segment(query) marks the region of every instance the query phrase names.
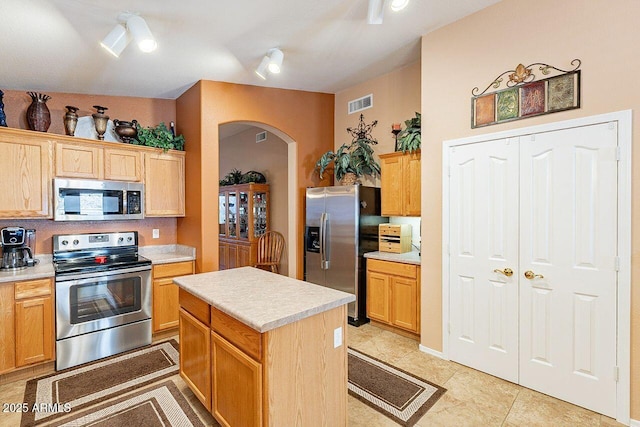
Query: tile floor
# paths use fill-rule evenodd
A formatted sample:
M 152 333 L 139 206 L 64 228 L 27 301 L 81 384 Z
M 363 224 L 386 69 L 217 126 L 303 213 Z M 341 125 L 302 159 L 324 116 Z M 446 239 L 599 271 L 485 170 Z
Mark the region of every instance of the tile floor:
M 452 362 L 448 362 L 419 351 L 417 342 L 368 324 L 357 328 L 349 326 L 347 336 L 348 345 L 444 387 L 448 390 L 416 425 L 417 427 L 438 426 L 528 426 L 572 426 L 623 426 L 612 419 Z M 348 399 L 349 427 L 394 427 L 395 423 L 350 395 Z M 7 383 L 0 383 L 0 402 L 22 402 L 26 383 L 24 379 Z M 206 425 L 212 425 L 212 419 L 179 376 L 170 377 L 179 387 Z M 20 425 L 20 414 L 9 414 L 0 412 L 0 427 L 16 427 Z

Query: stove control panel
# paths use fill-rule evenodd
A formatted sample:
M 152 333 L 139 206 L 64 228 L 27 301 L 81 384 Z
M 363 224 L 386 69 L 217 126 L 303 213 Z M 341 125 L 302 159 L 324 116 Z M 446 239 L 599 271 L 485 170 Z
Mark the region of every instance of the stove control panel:
M 138 234 L 135 230 L 128 232 L 92 233 L 69 235 L 53 235 L 53 252 L 76 250 L 82 250 L 113 247 L 122 247 L 137 246 L 138 242 Z

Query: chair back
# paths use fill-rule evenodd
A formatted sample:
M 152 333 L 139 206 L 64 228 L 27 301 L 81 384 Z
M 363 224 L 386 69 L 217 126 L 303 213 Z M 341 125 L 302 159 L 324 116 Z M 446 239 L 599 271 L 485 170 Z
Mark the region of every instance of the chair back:
M 275 231 L 268 231 L 259 238 L 257 249 L 257 266 L 271 266 L 272 271 L 277 272 L 285 244 L 284 236 L 280 233 Z

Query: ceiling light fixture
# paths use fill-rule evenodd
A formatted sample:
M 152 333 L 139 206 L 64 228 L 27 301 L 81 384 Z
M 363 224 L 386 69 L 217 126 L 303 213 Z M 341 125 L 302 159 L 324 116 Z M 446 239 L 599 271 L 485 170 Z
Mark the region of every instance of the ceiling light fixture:
M 283 61 L 284 55 L 282 51 L 278 48 L 273 48 L 268 50 L 267 54 L 262 58 L 261 62 L 257 68 L 256 68 L 255 72 L 261 79 L 266 80 L 268 73 L 275 74 L 280 74 Z
M 154 51 L 157 47 L 157 43 L 146 22 L 143 18 L 136 14 L 126 12 L 121 14 L 117 17 L 119 22 L 114 28 L 101 42 L 101 46 L 114 56 L 118 57 L 126 47 L 133 38 L 142 52 L 148 53 Z
M 389 4 L 392 11 L 396 12 L 406 8 L 410 0 L 369 0 L 369 3 L 367 15 L 368 24 L 375 24 L 375 25 L 383 23 L 384 11 L 385 5 Z

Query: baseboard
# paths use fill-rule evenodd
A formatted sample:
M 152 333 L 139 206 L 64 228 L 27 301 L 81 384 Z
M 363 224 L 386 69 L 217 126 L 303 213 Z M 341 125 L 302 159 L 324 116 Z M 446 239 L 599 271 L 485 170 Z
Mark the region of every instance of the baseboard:
M 432 349 L 421 344 L 419 346 L 419 350 L 432 356 L 440 358 L 440 359 L 449 360 L 449 359 L 445 357 L 443 353 Z
M 630 419 L 630 427 L 640 427 L 640 420 L 638 420 Z

